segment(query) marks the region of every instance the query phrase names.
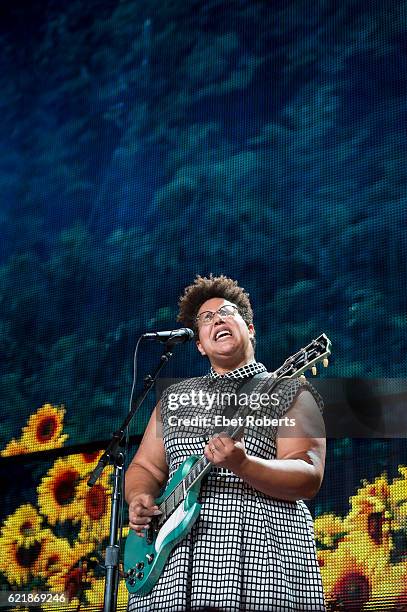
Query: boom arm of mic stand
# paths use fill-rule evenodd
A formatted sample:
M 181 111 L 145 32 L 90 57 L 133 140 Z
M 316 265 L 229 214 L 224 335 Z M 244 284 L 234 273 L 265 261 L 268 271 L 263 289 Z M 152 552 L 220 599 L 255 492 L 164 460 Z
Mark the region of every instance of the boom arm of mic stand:
M 96 483 L 108 463 L 114 464 L 114 478 L 112 496 L 109 536 L 109 544 L 106 549 L 105 561 L 106 577 L 104 596 L 104 612 L 116 612 L 119 571 L 119 555 L 118 534 L 119 512 L 122 490 L 123 468 L 125 459 L 122 445 L 126 429 L 147 396 L 162 369 L 168 362 L 172 355 L 167 344 L 158 364 L 152 375 L 147 375 L 144 380 L 144 387 L 139 396 L 133 400 L 128 414 L 119 429 L 113 435 L 112 439 L 86 483 L 91 487 Z
M 151 376 L 149 373 L 144 380 L 144 389 L 133 401 L 129 412 L 119 429 L 114 434 L 106 450 L 101 457 L 96 467 L 91 474 L 87 482 L 88 486 L 93 486 L 101 475 L 105 466 L 112 462 L 117 454 L 117 450 L 125 434 L 126 429 L 134 417 L 135 413 L 141 406 L 155 382 L 160 372 L 172 356 L 172 352 L 166 346 L 165 350 L 161 356 L 159 364 Z

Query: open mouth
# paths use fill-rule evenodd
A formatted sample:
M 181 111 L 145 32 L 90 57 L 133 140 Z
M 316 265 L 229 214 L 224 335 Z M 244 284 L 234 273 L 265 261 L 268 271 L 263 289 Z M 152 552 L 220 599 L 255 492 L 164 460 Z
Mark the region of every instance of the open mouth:
M 216 342 L 232 336 L 232 333 L 228 330 L 224 329 L 217 332 L 214 337 L 214 341 Z

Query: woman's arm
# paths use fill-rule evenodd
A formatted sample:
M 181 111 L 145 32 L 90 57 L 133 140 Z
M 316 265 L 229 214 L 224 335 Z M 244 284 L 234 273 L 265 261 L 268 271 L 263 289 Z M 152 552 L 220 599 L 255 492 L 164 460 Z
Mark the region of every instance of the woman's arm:
M 222 435 L 212 438 L 205 449 L 205 456 L 216 465 L 230 469 L 254 488 L 272 497 L 289 501 L 312 498 L 316 495 L 322 482 L 325 462 L 325 430 L 322 416 L 314 398 L 308 390 L 301 390 L 285 417 L 295 420 L 295 427 L 285 426 L 279 428 L 277 436 L 277 450 L 276 459 L 267 460 L 246 454 L 243 443 L 234 441 L 230 438 Z M 211 453 L 211 448 L 215 447 L 215 454 Z
M 125 497 L 129 507 L 129 523 L 131 528 L 135 530 L 138 535 L 143 536 L 142 531 L 150 521 L 152 516 L 159 509 L 154 504 L 154 499 L 168 478 L 168 470 L 160 425 L 160 418 L 159 405 L 153 411 L 141 443 L 126 472 L 125 479 Z

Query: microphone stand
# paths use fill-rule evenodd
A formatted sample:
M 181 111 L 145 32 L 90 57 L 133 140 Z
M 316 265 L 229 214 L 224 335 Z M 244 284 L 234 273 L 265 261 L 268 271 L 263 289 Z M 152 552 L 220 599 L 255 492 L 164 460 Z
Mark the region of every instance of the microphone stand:
M 152 374 L 148 374 L 144 379 L 144 388 L 139 395 L 133 400 L 129 413 L 118 430 L 113 433 L 112 439 L 89 478 L 87 483 L 91 488 L 100 477 L 107 464 L 114 464 L 114 475 L 110 521 L 109 540 L 105 555 L 105 565 L 106 571 L 103 612 L 116 612 L 119 577 L 119 547 L 118 540 L 119 512 L 122 494 L 123 470 L 125 459 L 125 448 L 123 443 L 126 429 L 151 389 L 163 367 L 167 364 L 172 355 L 169 349 L 171 343 L 167 343 L 158 365 Z

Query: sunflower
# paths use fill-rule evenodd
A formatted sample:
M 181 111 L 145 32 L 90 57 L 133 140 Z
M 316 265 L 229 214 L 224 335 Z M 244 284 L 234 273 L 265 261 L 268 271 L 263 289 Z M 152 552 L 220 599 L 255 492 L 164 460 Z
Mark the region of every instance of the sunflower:
M 1 531 L 2 537 L 10 541 L 14 541 L 19 545 L 23 545 L 28 547 L 34 544 L 42 534 L 42 519 L 35 508 L 30 504 L 24 504 L 18 508 L 15 512 L 6 519 Z
M 73 548 L 66 539 L 54 537 L 45 542 L 38 560 L 38 574 L 48 580 L 53 576 L 58 575 L 64 575 L 68 573 L 69 568 L 90 552 L 90 547 L 76 544 Z
M 379 545 L 375 544 L 370 537 L 369 534 L 355 534 L 351 533 L 346 536 L 343 541 L 353 553 L 356 559 L 360 562 L 364 563 L 371 571 L 382 573 L 391 563 L 391 555 L 393 548 L 393 543 L 390 534 L 386 533 L 381 544 Z
M 314 526 L 315 538 L 318 546 L 325 549 L 332 549 L 336 548 L 338 542 L 346 533 L 342 518 L 331 513 L 327 513 L 317 517 L 314 522 Z
M 105 471 L 94 486 L 88 487 L 87 482 L 83 479 L 78 488 L 78 500 L 81 505 L 81 529 L 78 537 L 81 542 L 91 541 L 99 543 L 109 534 L 109 523 L 111 508 L 111 497 L 110 499 L 111 488 L 109 481 L 110 476 Z
M 30 452 L 53 449 L 62 447 L 68 436 L 67 434 L 62 434 L 65 409 L 56 407 L 49 404 L 44 404 L 35 414 L 31 415 L 26 426 L 23 429 L 22 435 L 20 439 L 20 443 L 28 448 Z
M 361 534 L 368 534 L 371 540 L 375 545 L 380 546 L 391 547 L 389 540 L 389 535 L 392 528 L 393 510 L 391 505 L 390 492 L 390 486 L 384 475 L 375 479 L 373 483 L 364 482 L 364 486 L 360 488 L 357 494 L 350 499 L 351 509 L 348 515 L 344 520 L 344 526 L 349 533 L 356 534 L 356 538 Z
M 75 454 L 70 456 L 72 462 L 80 472 L 84 478 L 88 479 L 88 478 L 97 465 L 98 462 L 104 451 L 102 450 L 98 450 L 94 452 Z M 109 465 L 104 468 L 104 473 L 112 474 L 113 467 Z
M 81 506 L 77 500 L 77 488 L 82 475 L 71 459 L 69 457 L 58 459 L 37 488 L 38 494 L 38 502 L 41 513 L 47 516 L 48 520 L 51 525 L 71 519 L 74 523 L 79 521 L 81 517 Z
M 335 603 L 333 609 L 342 605 L 344 610 L 361 610 L 368 603 L 375 593 L 379 592 L 380 585 L 384 583 L 392 568 L 390 561 L 390 552 L 388 547 L 375 545 L 368 534 L 360 534 L 356 540 L 350 533 L 340 541 L 335 551 L 319 551 L 318 555 L 325 591 L 328 601 Z M 319 558 L 319 553 L 323 553 L 322 559 Z
M 82 549 L 86 552 L 80 558 L 60 572 L 56 573 L 49 577 L 48 582 L 51 591 L 56 592 L 65 593 L 69 602 L 77 605 L 83 602 L 85 592 L 91 587 L 95 580 L 92 570 L 88 570 L 88 562 L 86 558 L 86 554 L 89 549 L 86 546 Z M 78 554 L 81 549 L 81 545 L 74 546 L 74 554 Z
M 97 450 L 97 451 L 86 453 L 82 453 L 75 455 L 80 463 L 82 463 L 87 472 L 91 472 L 95 468 L 97 463 L 102 455 L 104 451 L 102 450 Z
M 20 538 L 14 539 L 4 536 L 0 538 L 0 547 L 1 551 L 0 560 L 0 569 L 5 575 L 10 584 L 15 584 L 20 587 L 28 582 L 32 577 L 37 575 L 39 570 L 39 559 L 42 551 L 48 540 L 54 537 L 52 533 L 47 529 L 43 529 L 36 534 L 36 539 L 32 540 L 30 535 L 26 542 L 21 542 Z
M 325 563 L 321 567 L 321 572 L 327 604 L 334 609 L 341 607 L 348 612 L 362 610 L 363 606 L 369 601 L 373 587 L 371 572 L 367 569 L 365 564 L 357 560 L 350 549 L 340 543 L 337 549 L 329 554 L 329 559 L 325 559 Z
M 48 450 L 62 447 L 68 435 L 62 433 L 65 409 L 56 407 L 49 404 L 44 404 L 37 412 L 29 417 L 27 424 L 22 430 L 22 434 L 19 440 L 12 439 L 1 453 L 1 456 L 11 456 L 44 450 Z

